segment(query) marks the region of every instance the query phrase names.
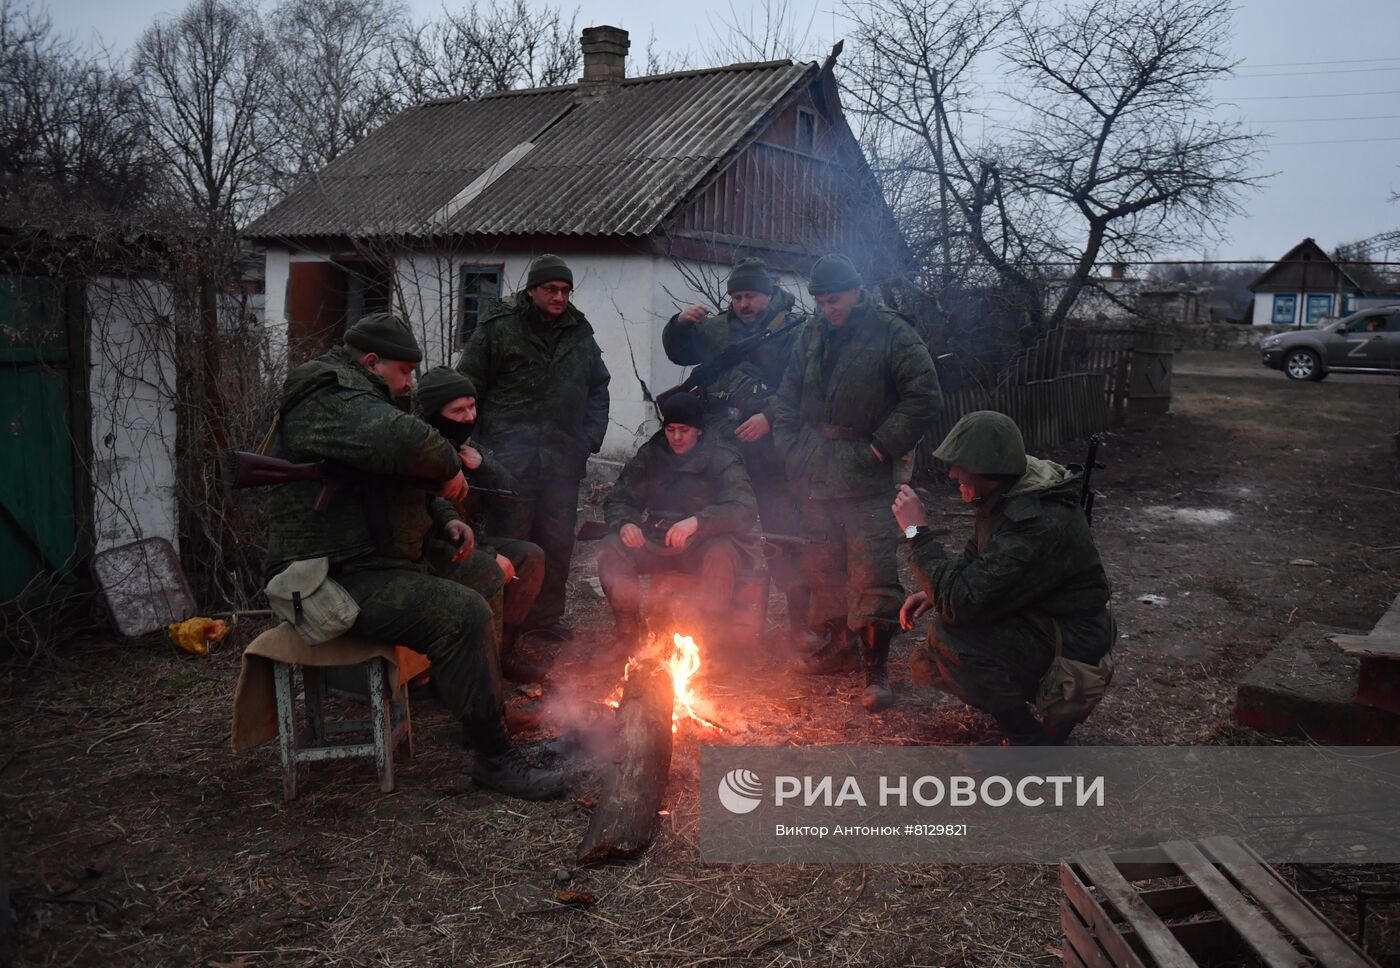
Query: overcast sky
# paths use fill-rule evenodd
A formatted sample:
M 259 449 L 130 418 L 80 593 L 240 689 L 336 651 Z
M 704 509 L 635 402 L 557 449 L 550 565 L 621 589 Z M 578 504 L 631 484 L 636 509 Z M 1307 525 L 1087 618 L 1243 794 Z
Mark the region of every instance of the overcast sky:
M 1247 213 L 1224 226 L 1230 241 L 1204 251 L 1161 255 L 1276 259 L 1305 236 L 1312 236 L 1326 248 L 1400 226 L 1400 206 L 1389 199 L 1400 190 L 1400 46 L 1400 3 L 1395 0 L 1335 0 L 1327 5 L 1306 0 L 1241 0 L 1235 23 L 1234 56 L 1243 62 L 1237 76 L 1219 84 L 1222 111 L 1246 121 L 1269 136 L 1259 173 L 1273 173 L 1266 186 L 1246 203 Z M 579 6 L 579 26 L 608 23 L 631 31 L 634 55 L 641 54 L 653 34 L 660 51 L 696 49 L 691 61 L 704 63 L 699 49 L 731 15 L 732 7 L 749 8 L 742 0 L 592 0 Z M 56 27 L 80 41 L 101 40 L 110 50 L 125 51 L 154 17 L 181 9 L 177 0 L 49 0 L 48 9 Z M 807 45 L 814 57 L 826 51 L 842 27 L 827 1 L 812 16 Z M 442 9 L 439 0 L 409 0 L 415 15 L 424 19 Z M 1400 249 L 1387 257 L 1400 260 Z

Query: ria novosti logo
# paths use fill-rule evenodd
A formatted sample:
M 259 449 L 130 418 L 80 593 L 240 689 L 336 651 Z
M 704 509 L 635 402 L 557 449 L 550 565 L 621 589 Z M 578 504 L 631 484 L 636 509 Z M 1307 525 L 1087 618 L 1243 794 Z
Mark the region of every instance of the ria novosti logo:
M 758 807 L 762 801 L 762 785 L 759 776 L 750 770 L 742 769 L 734 769 L 724 775 L 718 786 L 718 797 L 722 805 L 732 813 L 740 815 L 749 813 Z

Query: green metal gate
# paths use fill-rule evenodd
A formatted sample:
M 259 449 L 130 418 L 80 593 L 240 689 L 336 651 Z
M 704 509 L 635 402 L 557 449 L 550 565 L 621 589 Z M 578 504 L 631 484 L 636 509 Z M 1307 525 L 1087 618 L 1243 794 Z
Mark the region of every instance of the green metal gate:
M 74 571 L 79 555 L 79 510 L 83 501 L 75 485 L 80 436 L 73 431 L 83 423 L 75 417 L 75 403 L 85 385 L 78 340 L 66 310 L 65 287 L 51 279 L 31 276 L 0 276 L 0 604 L 22 597 L 25 602 L 59 597 L 77 589 Z

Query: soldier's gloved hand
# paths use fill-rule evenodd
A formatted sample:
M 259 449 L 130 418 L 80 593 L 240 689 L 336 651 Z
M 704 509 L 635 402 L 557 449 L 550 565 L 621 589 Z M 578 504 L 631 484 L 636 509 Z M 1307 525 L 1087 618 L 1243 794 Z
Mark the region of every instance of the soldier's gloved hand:
M 464 466 L 468 470 L 476 470 L 481 466 L 483 459 L 480 452 L 468 444 L 463 444 L 459 449 L 459 456 Z
M 762 412 L 752 416 L 738 426 L 734 434 L 741 442 L 751 443 L 761 439 L 771 432 L 771 426 L 767 417 Z
M 665 542 L 667 546 L 680 550 L 684 549 L 689 539 L 697 532 L 699 524 L 697 517 L 691 516 L 675 523 L 667 532 Z
M 465 479 L 463 472 L 459 471 L 455 476 L 442 484 L 439 490 L 441 496 L 453 502 L 460 502 L 468 495 L 468 485 Z
M 704 320 L 710 314 L 707 308 L 698 304 L 692 304 L 679 313 L 677 317 L 681 323 L 690 324 L 695 324 Z
M 454 520 L 447 523 L 444 529 L 448 540 L 458 547 L 452 558 L 452 562 L 458 562 L 471 555 L 475 547 L 475 540 L 473 531 L 466 523 L 460 520 Z
M 901 608 L 900 615 L 900 625 L 903 630 L 912 630 L 920 617 L 930 610 L 932 603 L 926 591 L 918 591 L 908 597 Z
M 645 538 L 642 531 L 637 525 L 628 523 L 623 525 L 620 530 L 620 537 L 622 542 L 626 547 L 635 549 L 642 547 L 645 542 Z
M 891 507 L 892 512 L 900 528 L 905 529 L 911 526 L 927 526 L 927 515 L 924 507 L 918 495 L 907 484 L 900 487 L 894 502 Z

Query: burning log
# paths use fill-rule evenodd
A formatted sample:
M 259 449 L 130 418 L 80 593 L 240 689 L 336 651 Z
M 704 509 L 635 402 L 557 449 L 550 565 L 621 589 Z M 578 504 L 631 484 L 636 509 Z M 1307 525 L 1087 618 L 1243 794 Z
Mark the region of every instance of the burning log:
M 603 794 L 593 812 L 591 822 L 577 852 L 579 864 L 590 864 L 614 858 L 630 857 L 645 849 L 654 840 L 659 822 L 658 814 L 669 778 L 673 739 L 673 709 L 675 701 L 672 673 L 665 663 L 653 660 L 635 660 L 630 662 L 617 711 L 617 741 L 613 770 Z

